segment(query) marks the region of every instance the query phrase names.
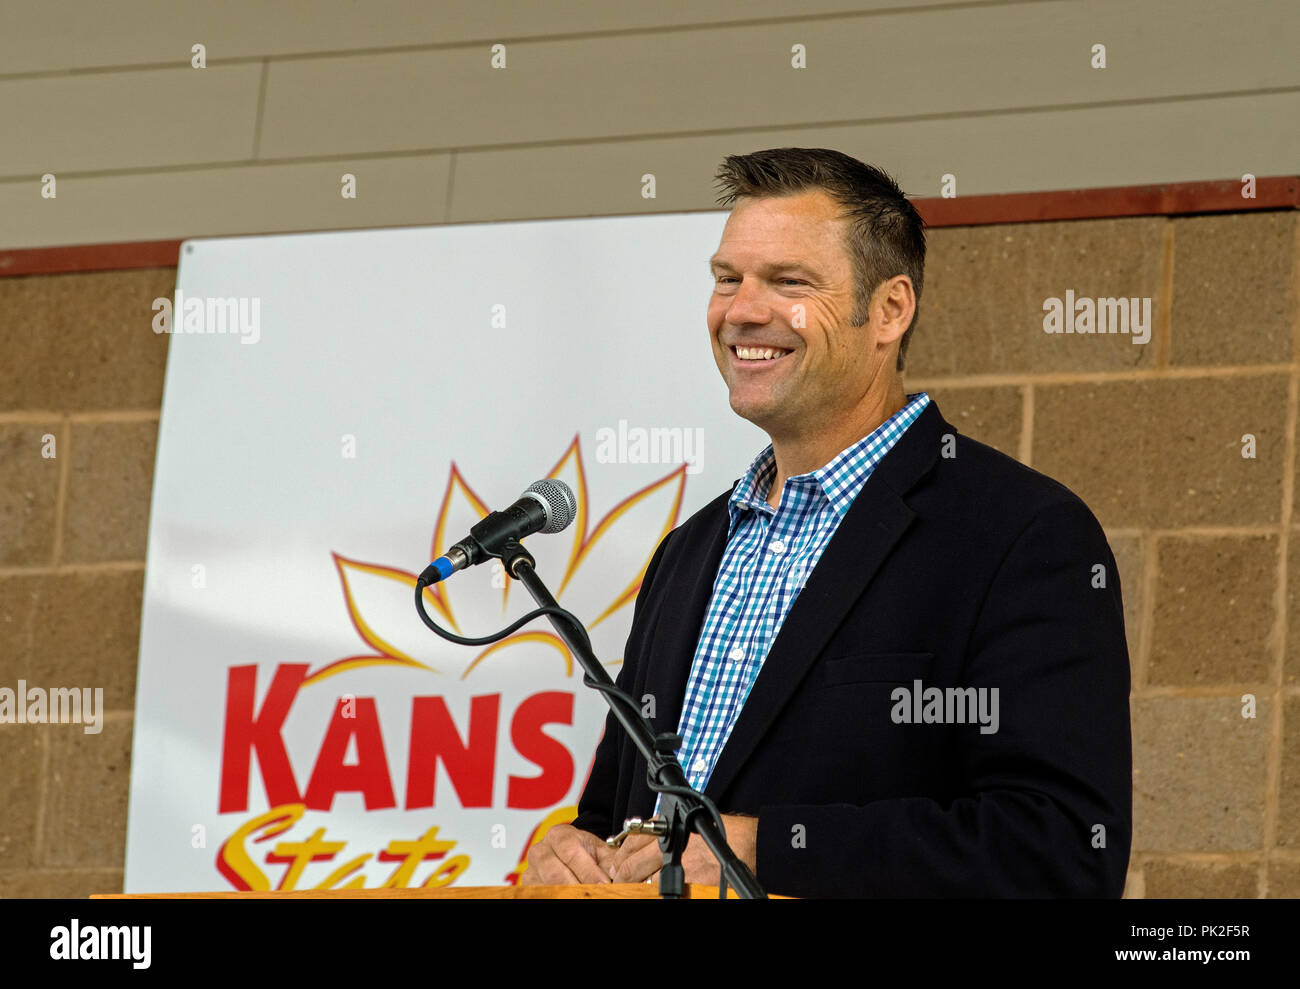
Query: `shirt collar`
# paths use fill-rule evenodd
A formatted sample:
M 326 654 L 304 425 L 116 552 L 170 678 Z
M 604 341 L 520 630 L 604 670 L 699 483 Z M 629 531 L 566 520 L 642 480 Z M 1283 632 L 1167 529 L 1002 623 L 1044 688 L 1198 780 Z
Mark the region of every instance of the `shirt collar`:
M 930 401 L 927 392 L 907 394 L 905 406 L 870 433 L 836 455 L 829 463 L 813 471 L 788 478 L 786 484 L 804 485 L 817 490 L 842 518 L 847 512 L 876 465 L 902 435 L 896 424 L 900 420 L 909 425 Z M 737 483 L 729 500 L 728 507 L 733 529 L 743 511 L 752 510 L 771 515 L 776 512 L 766 501 L 776 469 L 773 447 L 769 444 L 757 456 Z

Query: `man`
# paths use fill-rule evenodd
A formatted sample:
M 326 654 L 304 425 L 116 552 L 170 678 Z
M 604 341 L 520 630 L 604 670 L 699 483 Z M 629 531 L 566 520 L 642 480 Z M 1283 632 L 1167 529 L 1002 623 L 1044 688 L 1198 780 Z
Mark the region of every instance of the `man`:
M 772 440 L 734 487 L 665 537 L 646 570 L 618 683 L 635 698 L 654 697 L 656 731 L 678 731 L 686 777 L 720 806 L 729 843 L 769 892 L 803 896 L 1120 896 L 1132 838 L 1129 670 L 1118 573 L 1101 528 L 1083 502 L 1058 483 L 956 432 L 925 393 L 905 394 L 900 376 L 922 286 L 925 247 L 922 220 L 888 175 L 836 151 L 776 149 L 726 159 L 719 173 L 724 204 L 735 203 L 711 264 L 716 283 L 707 313 L 713 351 L 734 411 L 760 426 Z M 650 816 L 658 809 L 641 758 L 610 717 L 573 825 L 556 826 L 529 851 L 525 883 L 634 882 L 653 877 L 662 862 L 656 839 L 635 834 L 614 851 L 602 841 L 631 816 Z M 696 835 L 683 855 L 687 882 L 717 883 L 720 867 Z

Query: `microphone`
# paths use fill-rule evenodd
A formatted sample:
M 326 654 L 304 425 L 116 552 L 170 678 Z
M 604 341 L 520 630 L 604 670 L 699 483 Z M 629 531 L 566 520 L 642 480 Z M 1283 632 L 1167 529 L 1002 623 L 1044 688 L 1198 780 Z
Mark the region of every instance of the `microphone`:
M 509 540 L 520 540 L 536 532 L 551 534 L 567 528 L 576 516 L 576 498 L 567 484 L 553 479 L 542 479 L 531 484 L 515 503 L 503 511 L 492 512 L 471 528 L 469 536 L 454 545 L 425 569 L 419 579 L 426 586 L 445 580 L 455 572 L 480 563 L 499 554 L 502 544 Z

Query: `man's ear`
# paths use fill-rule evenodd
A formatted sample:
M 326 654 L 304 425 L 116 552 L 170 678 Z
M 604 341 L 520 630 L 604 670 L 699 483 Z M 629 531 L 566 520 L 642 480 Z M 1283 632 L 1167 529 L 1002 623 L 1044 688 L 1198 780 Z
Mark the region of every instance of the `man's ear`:
M 910 326 L 916 310 L 916 299 L 913 284 L 908 276 L 900 274 L 882 282 L 873 293 L 870 306 L 873 314 L 878 318 L 879 331 L 876 345 L 886 347 L 899 341 Z

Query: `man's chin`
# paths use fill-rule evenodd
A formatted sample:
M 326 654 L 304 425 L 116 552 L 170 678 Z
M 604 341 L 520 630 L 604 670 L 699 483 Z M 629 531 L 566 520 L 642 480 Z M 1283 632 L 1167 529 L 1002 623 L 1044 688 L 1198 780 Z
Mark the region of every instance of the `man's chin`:
M 776 425 L 781 418 L 780 413 L 772 399 L 758 400 L 746 400 L 732 395 L 729 403 L 734 413 L 740 417 L 747 420 L 766 432 L 770 432 L 770 427 Z

